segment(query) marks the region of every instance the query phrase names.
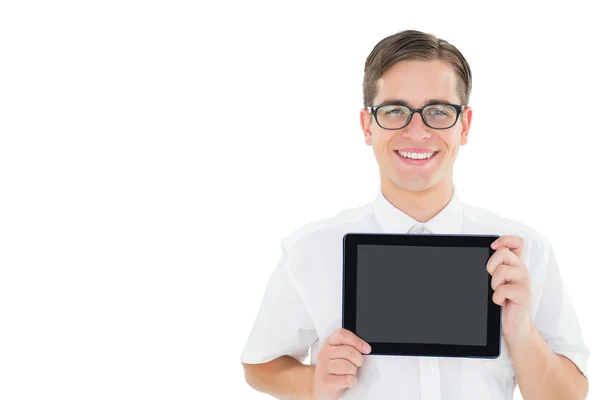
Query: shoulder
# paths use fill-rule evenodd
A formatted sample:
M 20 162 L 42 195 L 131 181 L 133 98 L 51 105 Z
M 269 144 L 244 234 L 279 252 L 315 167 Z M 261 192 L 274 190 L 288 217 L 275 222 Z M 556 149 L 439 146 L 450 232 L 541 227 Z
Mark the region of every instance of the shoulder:
M 548 239 L 540 232 L 535 228 L 522 222 L 486 209 L 481 207 L 476 207 L 469 205 L 463 204 L 463 214 L 464 226 L 467 233 L 478 231 L 478 233 L 502 235 L 514 235 L 523 238 L 525 242 L 525 259 L 535 263 L 548 256 L 552 246 Z
M 481 207 L 476 207 L 469 205 L 463 203 L 463 215 L 465 228 L 468 230 L 479 229 L 487 233 L 508 234 L 520 236 L 526 238 L 540 237 L 540 233 L 532 227 L 520 221 L 497 213 Z
M 351 208 L 344 209 L 335 214 L 328 217 L 310 222 L 302 226 L 287 234 L 282 240 L 282 246 L 287 250 L 313 244 L 318 244 L 322 245 L 340 239 L 347 232 L 356 229 L 361 230 L 368 229 L 373 223 L 373 203 L 368 203 L 363 205 Z
M 305 300 L 313 298 L 321 298 L 328 293 L 334 293 L 341 288 L 335 286 L 341 284 L 338 279 L 341 272 L 344 235 L 349 232 L 360 232 L 373 230 L 375 225 L 372 202 L 358 207 L 344 209 L 331 216 L 310 222 L 292 231 L 282 239 L 281 244 L 287 260 L 285 267 L 288 273 L 288 277 L 293 283 L 296 289 Z

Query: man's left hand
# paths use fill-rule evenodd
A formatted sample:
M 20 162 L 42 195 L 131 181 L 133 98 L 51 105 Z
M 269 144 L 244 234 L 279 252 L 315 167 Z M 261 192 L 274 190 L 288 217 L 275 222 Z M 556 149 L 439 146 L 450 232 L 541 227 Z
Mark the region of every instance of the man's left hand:
M 523 261 L 524 239 L 518 236 L 510 235 L 504 235 L 497 239 L 491 246 L 495 251 L 488 261 L 486 268 L 492 277 L 491 286 L 495 292 L 492 299 L 497 304 L 503 307 L 502 314 L 502 332 L 508 341 L 518 341 L 529 336 L 533 325 L 531 318 L 531 307 L 532 302 L 531 281 L 528 269 Z

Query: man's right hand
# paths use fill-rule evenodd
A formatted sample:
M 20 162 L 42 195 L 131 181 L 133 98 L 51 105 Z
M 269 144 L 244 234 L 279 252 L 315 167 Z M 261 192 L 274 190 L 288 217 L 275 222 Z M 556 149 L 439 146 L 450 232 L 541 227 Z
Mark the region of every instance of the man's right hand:
M 340 398 L 346 388 L 352 388 L 357 382 L 357 373 L 359 368 L 363 365 L 364 359 L 363 353 L 368 354 L 371 350 L 369 345 L 363 340 L 348 330 L 340 328 L 328 337 L 320 350 L 317 358 L 313 380 L 313 398 L 316 400 L 336 400 Z

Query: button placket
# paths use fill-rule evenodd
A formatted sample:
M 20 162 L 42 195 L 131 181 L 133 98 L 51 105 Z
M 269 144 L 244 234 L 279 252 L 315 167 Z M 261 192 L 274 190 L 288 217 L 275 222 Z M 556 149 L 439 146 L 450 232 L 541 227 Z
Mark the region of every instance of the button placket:
M 421 400 L 441 400 L 441 395 L 439 361 L 437 358 L 427 357 L 421 357 L 419 360 L 420 365 L 421 387 Z
M 439 363 L 438 358 L 424 357 L 419 358 L 421 383 L 421 400 L 441 400 L 441 395 Z M 408 234 L 426 234 L 431 233 L 424 225 L 416 224 L 408 230 Z

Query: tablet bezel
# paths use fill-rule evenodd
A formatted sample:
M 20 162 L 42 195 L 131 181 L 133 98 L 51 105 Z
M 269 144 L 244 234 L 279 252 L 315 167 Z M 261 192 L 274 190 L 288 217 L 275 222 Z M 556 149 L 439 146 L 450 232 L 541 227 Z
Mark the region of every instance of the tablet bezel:
M 342 327 L 356 334 L 356 321 L 357 253 L 358 245 L 440 246 L 438 247 L 488 247 L 490 258 L 496 251 L 489 246 L 501 236 L 495 235 L 449 234 L 401 234 L 379 233 L 346 233 L 343 238 L 343 271 L 342 294 Z M 491 275 L 488 274 L 488 299 L 487 346 L 450 345 L 446 344 L 416 343 L 397 343 L 369 342 L 372 355 L 391 355 L 449 357 L 499 358 L 500 353 L 501 341 L 501 307 L 493 302 L 492 297 L 494 292 L 491 286 Z

